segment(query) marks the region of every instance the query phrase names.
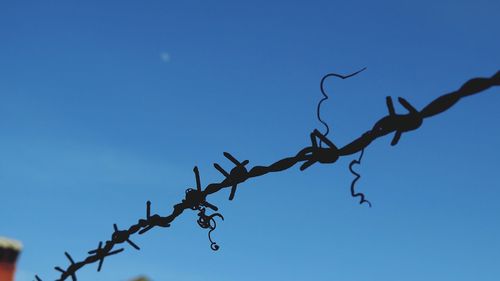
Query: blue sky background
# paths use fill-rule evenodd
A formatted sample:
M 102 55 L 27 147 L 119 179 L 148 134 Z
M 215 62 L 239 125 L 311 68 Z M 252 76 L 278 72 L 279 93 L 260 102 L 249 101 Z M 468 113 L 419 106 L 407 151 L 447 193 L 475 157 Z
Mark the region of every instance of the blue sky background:
M 145 201 L 152 200 L 154 213 L 169 214 L 173 205 L 181 200 L 185 189 L 194 185 L 193 166 L 198 164 L 203 184 L 223 180 L 211 165 L 216 161 L 229 170 L 231 166 L 221 153 L 227 150 L 240 159 L 250 159 L 250 165 L 265 165 L 294 154 L 309 143 L 309 133 L 315 128 L 324 129 L 316 119 L 320 77 L 329 72 L 350 73 L 366 66 L 368 70 L 346 81 L 331 80 L 326 85 L 332 99 L 323 104 L 323 116 L 333 130 L 329 136 L 340 147 L 372 127 L 373 123 L 386 114 L 385 96 L 403 96 L 419 109 L 438 96 L 456 89 L 469 78 L 494 74 L 499 68 L 498 1 L 98 1 L 0 1 L 0 234 L 21 240 L 26 245 L 19 262 L 18 281 L 31 280 L 36 272 L 46 280 L 55 280 L 58 275 L 53 266 L 67 266 L 64 250 L 79 260 L 100 241 L 110 238 L 113 223 L 126 227 L 145 215 Z M 182 214 L 170 229 L 156 229 L 132 240 L 143 248 L 139 253 L 127 245 L 124 253 L 106 260 L 101 274 L 93 264 L 78 272 L 79 280 L 110 281 L 146 274 L 156 281 L 338 280 L 343 281 L 498 280 L 500 273 L 500 185 L 498 177 L 500 102 L 499 88 L 465 99 L 442 115 L 426 120 L 421 129 L 404 135 L 397 147 L 390 147 L 391 135 L 376 141 L 365 152 L 358 187 L 374 205 L 371 209 L 350 197 L 349 186 L 353 177 L 348 170 L 349 157 L 331 165 L 315 165 L 302 173 L 295 169 L 250 180 L 240 186 L 234 202 L 227 201 L 228 191 L 211 197 L 226 218 L 212 235 L 222 248 L 217 253 L 210 250 L 206 231 L 197 227 L 195 212 Z

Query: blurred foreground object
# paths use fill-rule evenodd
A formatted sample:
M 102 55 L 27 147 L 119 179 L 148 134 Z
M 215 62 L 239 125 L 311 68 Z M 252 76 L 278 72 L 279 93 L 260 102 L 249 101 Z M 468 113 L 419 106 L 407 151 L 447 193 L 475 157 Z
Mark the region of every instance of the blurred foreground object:
M 129 280 L 132 281 L 152 281 L 148 278 L 143 276 L 139 277 Z
M 22 248 L 22 244 L 20 242 L 6 238 L 0 236 L 0 281 L 14 281 L 15 268 L 17 259 Z

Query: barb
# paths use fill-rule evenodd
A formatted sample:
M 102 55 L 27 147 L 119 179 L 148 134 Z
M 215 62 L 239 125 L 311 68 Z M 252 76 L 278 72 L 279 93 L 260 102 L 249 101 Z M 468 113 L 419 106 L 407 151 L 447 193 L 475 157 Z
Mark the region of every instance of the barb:
M 350 191 L 351 189 L 351 196 L 354 197 L 361 197 L 360 200 L 360 204 L 367 203 L 371 209 L 372 205 L 371 202 L 365 199 L 365 194 L 360 192 L 356 193 L 355 190 L 355 185 L 361 176 L 361 175 L 356 172 L 352 168 L 354 164 L 361 164 L 361 162 L 364 152 L 364 147 L 361 151 L 359 158 L 356 160 L 357 159 L 352 160 L 350 164 L 349 165 L 349 169 L 352 174 L 356 176 L 354 180 L 352 181 Z
M 364 68 L 346 76 L 335 73 L 329 73 L 322 77 L 320 84 L 320 89 L 323 96 L 323 97 L 319 102 L 317 106 L 317 119 L 326 127 L 326 131 L 324 135 L 326 137 L 329 133 L 330 129 L 327 123 L 323 120 L 322 120 L 320 112 L 322 103 L 328 99 L 329 99 L 329 97 L 326 92 L 324 88 L 324 83 L 327 78 L 331 77 L 335 77 L 343 79 L 346 79 L 350 77 L 354 76 L 363 71 L 367 69 L 366 68 L 365 66 Z M 320 142 L 320 148 L 321 146 L 321 140 Z
M 109 252 L 109 253 L 105 251 L 102 247 L 102 241 L 100 241 L 98 245 L 98 248 L 90 251 L 89 250 L 88 254 L 95 255 L 99 257 L 99 262 L 97 271 L 100 272 L 101 269 L 105 258 L 106 257 L 117 254 L 125 250 L 123 248 Z
M 77 281 L 77 280 L 76 276 L 75 271 L 71 272 L 69 272 L 71 267 L 75 265 L 75 263 L 71 256 L 66 252 L 65 251 L 65 256 L 67 257 L 70 262 L 71 265 L 70 266 L 67 270 L 63 270 L 63 269 L 57 266 L 54 269 L 60 272 L 64 275 L 70 275 L 73 281 Z
M 334 163 L 342 156 L 354 154 L 361 151 L 361 155 L 356 162 L 360 162 L 364 150 L 372 141 L 393 132 L 397 133 L 392 143 L 395 145 L 403 133 L 415 130 L 422 124 L 422 120 L 445 111 L 455 104 L 462 98 L 485 91 L 491 87 L 500 85 L 500 71 L 490 78 L 475 78 L 468 81 L 458 90 L 435 99 L 421 111 L 417 111 L 403 99 L 399 100 L 402 105 L 410 111 L 406 114 L 396 114 L 389 105 L 389 114 L 376 122 L 372 129 L 364 133 L 359 137 L 343 147 L 339 148 L 333 142 L 316 130 L 311 133 L 311 145 L 302 149 L 294 156 L 284 158 L 268 166 L 256 166 L 250 169 L 245 168 L 248 160 L 240 162 L 228 153 L 223 154 L 237 166 L 229 173 L 225 172 L 225 178 L 222 182 L 208 184 L 205 189 L 201 188 L 197 167 L 193 168 L 197 181 L 196 189 L 188 188 L 181 203 L 174 205 L 172 213 L 166 216 L 161 216 L 157 214 L 151 215 L 151 202 L 147 201 L 146 219 L 141 219 L 135 224 L 124 230 L 119 230 L 115 223 L 112 238 L 104 243 L 100 242 L 98 248 L 90 251 L 88 256 L 82 261 L 75 263 L 69 254 L 65 253 L 66 257 L 70 260 L 70 264 L 65 270 L 59 267 L 55 267 L 61 274 L 57 281 L 63 281 L 70 277 L 76 281 L 76 272 L 84 266 L 97 262 L 102 266 L 103 258 L 120 253 L 124 249 L 112 250 L 118 244 L 127 243 L 139 251 L 138 246 L 130 240 L 130 236 L 136 233 L 142 234 L 155 227 L 169 227 L 172 222 L 186 210 L 197 210 L 202 213 L 198 220 L 199 225 L 210 230 L 208 234 L 212 249 L 217 250 L 219 246 L 211 239 L 211 233 L 216 227 L 215 217 L 224 218 L 218 212 L 209 216 L 200 210 L 207 208 L 217 211 L 217 207 L 205 201 L 208 196 L 228 187 L 235 188 L 234 186 L 251 178 L 258 177 L 273 172 L 279 172 L 290 168 L 299 163 L 304 162 L 301 166 L 301 171 L 316 163 Z M 326 143 L 328 147 L 322 148 L 317 145 L 318 140 Z M 35 276 L 36 281 L 41 281 L 41 277 Z M 351 186 L 353 188 L 355 180 Z
M 130 233 L 126 230 L 118 230 L 117 224 L 113 224 L 114 230 L 115 231 L 112 235 L 112 240 L 117 241 L 117 243 L 121 243 L 126 242 L 131 246 L 137 250 L 140 250 L 140 247 L 138 246 L 133 242 L 129 239 Z

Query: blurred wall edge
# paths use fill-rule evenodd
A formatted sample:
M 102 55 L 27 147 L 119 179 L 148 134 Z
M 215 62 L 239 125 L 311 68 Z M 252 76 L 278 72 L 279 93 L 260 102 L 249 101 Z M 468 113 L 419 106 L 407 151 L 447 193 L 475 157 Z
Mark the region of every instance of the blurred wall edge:
M 14 281 L 14 277 L 16 266 L 16 262 L 22 247 L 21 243 L 17 241 L 11 239 L 0 237 L 0 281 Z

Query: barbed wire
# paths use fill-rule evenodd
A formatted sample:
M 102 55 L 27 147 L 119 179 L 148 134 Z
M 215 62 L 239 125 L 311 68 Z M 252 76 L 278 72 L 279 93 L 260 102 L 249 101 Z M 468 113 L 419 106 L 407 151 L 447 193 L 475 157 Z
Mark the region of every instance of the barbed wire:
M 441 96 L 431 102 L 420 111 L 416 110 L 410 103 L 399 96 L 398 101 L 409 112 L 405 114 L 396 114 L 391 97 L 386 97 L 386 104 L 388 108 L 388 115 L 378 120 L 372 128 L 345 146 L 339 148 L 329 139 L 315 129 L 310 135 L 311 145 L 301 150 L 294 156 L 282 159 L 268 166 L 257 166 L 247 169 L 250 160 L 239 161 L 228 152 L 224 152 L 224 156 L 236 166 L 228 172 L 215 162 L 214 166 L 225 178 L 222 182 L 208 184 L 203 190 L 198 169 L 194 167 L 196 183 L 196 188 L 187 188 L 183 201 L 173 206 L 172 214 L 165 216 L 155 214 L 151 215 L 151 201 L 146 202 L 146 218 L 139 219 L 137 223 L 132 225 L 128 229 L 120 230 L 117 224 L 113 224 L 114 231 L 111 236 L 104 244 L 101 240 L 96 249 L 90 250 L 87 257 L 83 261 L 75 262 L 69 253 L 64 253 L 70 263 L 66 268 L 54 267 L 60 273 L 60 277 L 55 281 L 62 281 L 71 277 L 72 281 L 77 281 L 76 272 L 87 265 L 98 262 L 97 271 L 101 271 L 105 258 L 123 252 L 125 248 L 115 249 L 116 245 L 127 243 L 136 250 L 140 250 L 139 246 L 129 238 L 138 232 L 140 236 L 155 227 L 170 227 L 171 223 L 186 210 L 198 211 L 198 223 L 200 227 L 210 230 L 208 234 L 212 249 L 216 251 L 220 247 L 212 240 L 211 233 L 216 227 L 215 218 L 225 219 L 220 213 L 206 214 L 208 208 L 217 213 L 218 207 L 208 202 L 206 197 L 231 186 L 229 200 L 234 199 L 238 185 L 252 178 L 258 177 L 273 172 L 278 172 L 288 169 L 301 162 L 300 170 L 302 171 L 314 164 L 319 163 L 323 164 L 334 163 L 341 157 L 361 152 L 374 140 L 394 132 L 394 136 L 390 145 L 397 145 L 403 133 L 418 129 L 422 124 L 424 119 L 437 115 L 447 110 L 455 104 L 462 98 L 482 92 L 494 86 L 500 86 L 500 71 L 488 78 L 473 78 L 464 83 L 458 90 Z M 361 196 L 361 203 L 366 202 L 364 193 L 354 192 L 354 181 L 351 187 L 351 196 Z M 362 153 L 357 161 L 351 162 L 350 168 L 352 172 L 352 165 L 361 161 Z M 319 146 L 318 141 L 325 143 L 326 147 Z M 36 281 L 43 281 L 39 276 L 35 275 Z

